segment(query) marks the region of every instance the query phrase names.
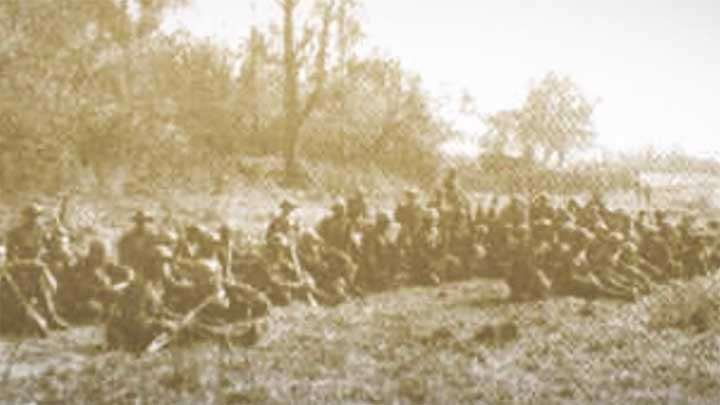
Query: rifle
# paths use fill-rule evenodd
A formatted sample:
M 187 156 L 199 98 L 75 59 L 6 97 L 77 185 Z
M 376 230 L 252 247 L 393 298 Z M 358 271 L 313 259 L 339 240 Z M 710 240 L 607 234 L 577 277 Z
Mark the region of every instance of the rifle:
M 8 264 L 3 264 L 0 268 L 0 283 L 4 280 L 8 285 L 18 301 L 19 301 L 26 314 L 35 325 L 43 338 L 49 335 L 49 330 L 47 321 L 27 299 L 13 278 L 8 269 Z
M 225 269 L 224 268 L 225 276 L 225 280 L 231 282 L 235 281 L 234 275 L 232 271 L 233 249 L 234 247 L 232 241 L 232 237 L 228 231 L 226 246 L 227 250 L 226 254 Z
M 299 279 L 307 286 L 311 288 L 311 289 L 315 289 L 316 285 L 314 280 L 311 275 L 304 271 L 300 263 L 294 243 L 290 243 L 288 248 L 292 262 Z M 317 307 L 318 304 L 313 295 L 312 291 L 307 291 L 307 299 L 309 303 L 312 307 Z
M 143 351 L 145 353 L 154 353 L 164 348 L 175 340 L 183 330 L 186 330 L 200 313 L 207 307 L 216 302 L 218 297 L 214 295 L 210 295 L 198 305 L 187 313 L 180 321 L 176 328 L 172 331 L 163 332 L 154 338 L 146 347 Z

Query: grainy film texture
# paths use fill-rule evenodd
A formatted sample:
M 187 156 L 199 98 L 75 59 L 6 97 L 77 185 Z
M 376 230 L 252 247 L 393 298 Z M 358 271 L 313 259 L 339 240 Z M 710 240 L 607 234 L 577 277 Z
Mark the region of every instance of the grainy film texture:
M 0 5 L 0 367 L 0 403 L 173 403 L 716 403 L 720 397 L 720 226 L 716 188 L 720 174 L 713 105 L 718 106 L 717 52 L 714 4 L 700 0 L 683 10 L 658 1 L 627 9 L 618 2 L 509 2 L 336 0 L 1 0 Z

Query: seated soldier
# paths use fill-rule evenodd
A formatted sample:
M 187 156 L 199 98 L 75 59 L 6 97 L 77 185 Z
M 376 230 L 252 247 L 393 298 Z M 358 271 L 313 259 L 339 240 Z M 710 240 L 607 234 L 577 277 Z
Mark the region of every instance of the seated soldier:
M 109 260 L 105 244 L 100 240 L 95 240 L 90 243 L 88 254 L 80 259 L 74 269 L 68 272 L 68 284 L 73 288 L 61 289 L 59 296 L 61 309 L 73 323 L 82 323 L 91 322 L 102 319 L 111 309 L 115 301 L 128 287 L 135 277 L 134 272 L 129 268 L 113 264 Z
M 439 213 L 439 225 L 441 249 L 445 257 L 452 256 L 457 265 L 449 268 L 443 277 L 447 280 L 454 281 L 469 278 L 472 274 L 470 261 L 473 255 L 473 251 L 472 224 L 465 212 L 458 208 L 449 208 Z
M 644 237 L 640 234 L 635 238 L 638 240 L 639 244 L 629 240 L 624 243 L 621 255 L 622 261 L 628 264 L 640 274 L 638 276 L 648 281 L 658 282 L 663 280 L 663 270 L 657 267 L 647 260 L 641 253 L 642 245 Z
M 372 228 L 367 230 L 363 236 L 362 245 L 362 260 L 358 276 L 358 281 L 363 290 L 374 291 L 378 291 L 392 287 L 396 282 L 396 269 L 398 261 L 398 254 L 395 242 L 392 237 L 390 216 L 384 212 L 379 212 L 376 216 L 375 224 Z
M 73 274 L 76 269 L 78 259 L 70 244 L 70 240 L 68 230 L 58 223 L 50 233 L 47 240 L 47 248 L 42 256 L 42 260 L 47 266 L 50 271 L 57 281 L 57 300 L 62 301 L 63 295 L 67 295 L 68 290 L 78 288 L 74 283 L 74 276 Z M 60 302 L 57 303 L 62 306 Z
M 272 236 L 279 234 L 289 241 L 294 241 L 297 235 L 299 228 L 297 223 L 292 215 L 293 213 L 298 207 L 296 203 L 286 198 L 280 205 L 280 213 L 272 219 L 266 231 L 265 238 L 266 243 L 269 243 Z
M 67 229 L 61 225 L 55 226 L 48 239 L 48 248 L 42 258 L 49 268 L 61 283 L 64 274 L 77 264 L 77 257 L 70 244 L 70 238 Z
M 666 280 L 675 277 L 678 273 L 677 269 L 679 266 L 673 256 L 672 250 L 666 240 L 660 236 L 659 231 L 655 226 L 645 226 L 640 233 L 640 242 L 639 251 L 641 256 L 649 265 L 658 270 L 657 278 L 659 281 Z
M 534 244 L 529 246 L 529 228 L 526 224 L 514 227 L 510 225 L 511 229 L 508 234 L 503 253 L 503 259 L 500 263 L 504 272 L 505 280 L 510 290 L 510 298 L 513 300 L 524 300 L 543 298 L 548 291 L 547 278 L 542 270 L 536 266 L 533 261 L 539 250 L 543 247 L 542 243 Z
M 232 334 L 227 331 L 216 330 L 214 320 L 217 312 L 213 308 L 227 309 L 230 304 L 219 280 L 220 269 L 217 260 L 208 260 L 204 258 L 183 265 L 191 268 L 185 268 L 183 274 L 191 277 L 175 287 L 174 294 L 182 294 L 183 301 L 176 301 L 174 305 L 168 305 L 165 286 L 168 282 L 166 269 L 173 264 L 172 250 L 165 245 L 157 245 L 153 251 L 145 271 L 138 276 L 119 300 L 107 324 L 106 331 L 107 342 L 110 346 L 133 351 L 143 351 L 156 344 L 159 337 L 170 339 L 175 335 L 180 342 L 210 337 L 230 338 Z M 244 339 L 256 333 L 254 326 L 236 337 Z
M 446 277 L 445 270 L 441 264 L 444 254 L 444 250 L 440 240 L 439 219 L 439 215 L 436 209 L 426 209 L 423 214 L 422 221 L 409 252 L 406 271 L 412 284 L 427 285 L 439 285 L 442 278 Z
M 298 249 L 298 255 L 302 268 L 309 272 L 316 282 L 317 288 L 337 303 L 347 300 L 354 282 L 356 266 L 348 254 L 328 245 L 316 232 L 311 229 L 302 233 Z
M 160 235 L 166 235 L 157 240 L 156 252 L 160 261 L 157 265 L 162 266 L 162 273 L 168 294 L 168 302 L 173 303 L 172 308 L 179 312 L 186 312 L 200 303 L 209 296 L 213 295 L 218 297 L 218 302 L 227 301 L 227 296 L 223 284 L 223 271 L 218 250 L 220 237 L 207 230 L 196 227 L 194 231 L 189 233 L 188 238 L 193 250 L 191 258 L 174 260 L 173 253 L 177 237 L 173 232 L 165 232 Z
M 470 239 L 471 241 L 470 247 L 466 254 L 468 255 L 463 260 L 464 264 L 463 265 L 467 267 L 467 273 L 473 277 L 484 277 L 491 276 L 487 271 L 489 267 L 488 263 L 489 249 L 488 239 L 489 229 L 487 225 L 479 224 L 473 225 L 473 227 Z
M 422 214 L 422 208 L 418 201 L 419 193 L 416 189 L 407 189 L 404 194 L 405 200 L 398 205 L 394 214 L 395 220 L 400 226 L 400 230 L 396 242 L 400 257 L 404 259 L 412 248 L 413 240 L 420 225 Z
M 568 244 L 570 249 L 566 256 L 563 256 L 563 260 L 568 259 L 566 272 L 560 273 L 555 273 L 561 277 L 556 277 L 553 281 L 553 286 L 556 293 L 564 295 L 572 295 L 588 299 L 596 299 L 601 297 L 625 300 L 632 300 L 634 297 L 633 292 L 625 289 L 617 289 L 604 283 L 600 279 L 593 270 L 588 260 L 587 252 L 595 240 L 595 236 L 592 232 L 585 228 L 577 228 L 575 235 L 572 239 L 571 243 L 569 239 L 560 239 Z
M 684 241 L 683 247 L 678 258 L 680 265 L 684 270 L 684 277 L 687 279 L 697 276 L 701 276 L 710 274 L 710 265 L 709 261 L 710 257 L 708 248 L 706 245 L 706 236 L 699 232 L 692 232 L 688 231 Z
M 332 214 L 321 220 L 317 227 L 317 234 L 322 238 L 325 243 L 334 248 L 343 252 L 348 252 L 351 244 L 350 237 L 350 225 L 346 213 L 346 207 L 344 201 L 339 200 L 334 202 L 331 208 Z
M 548 194 L 546 193 L 540 193 L 532 202 L 530 209 L 530 218 L 533 223 L 544 219 L 551 220 L 555 220 L 555 209 L 551 206 Z
M 245 276 L 249 270 L 256 268 L 261 259 L 256 255 L 242 250 L 234 242 L 232 235 L 238 233 L 231 230 L 227 225 L 222 225 L 219 230 L 220 244 L 219 248 L 221 265 L 224 270 L 224 285 L 229 301 L 229 307 L 225 314 L 224 318 L 231 322 L 239 320 L 256 318 L 266 315 L 272 306 L 268 297 L 245 281 Z
M 365 195 L 366 193 L 364 189 L 358 188 L 347 200 L 347 216 L 350 223 L 359 225 L 363 224 L 367 221 L 368 213 L 368 208 Z
M 262 259 L 262 270 L 253 272 L 248 278 L 251 285 L 266 294 L 274 305 L 282 306 L 287 305 L 295 299 L 305 300 L 312 305 L 316 304 L 315 289 L 315 282 L 310 275 L 298 268 L 291 254 L 289 243 L 285 237 L 277 233 L 272 236 L 263 250 Z
M 712 220 L 707 223 L 708 230 L 705 234 L 705 238 L 708 251 L 708 264 L 712 274 L 720 268 L 720 222 Z
M 609 232 L 604 225 L 596 225 L 596 237 L 588 244 L 587 251 L 588 264 L 590 268 L 590 272 L 601 282 L 604 287 L 631 296 L 637 295 L 637 286 L 631 280 L 624 276 L 621 271 L 617 271 L 621 268 L 620 257 L 622 244 L 624 240 L 621 234 L 613 232 Z
M 511 225 L 516 228 L 521 226 L 527 222 L 527 203 L 520 195 L 513 195 L 510 200 L 508 205 L 504 206 L 499 214 L 499 219 L 502 223 Z
M 29 326 L 35 331 L 40 324 L 45 324 L 51 328 L 64 329 L 70 325 L 58 314 L 55 304 L 55 298 L 58 288 L 57 279 L 43 260 L 47 251 L 49 238 L 39 220 L 43 210 L 39 205 L 31 204 L 22 211 L 22 223 L 9 232 L 7 238 L 7 272 L 13 283 L 19 288 L 11 294 L 14 296 L 12 308 L 2 308 L 18 317 L 18 326 Z M 17 300 L 25 301 L 25 303 L 17 302 Z
M 551 250 L 547 255 L 547 262 L 543 268 L 550 281 L 552 293 L 560 295 L 571 295 L 574 291 L 574 276 L 578 269 L 581 263 L 578 250 L 580 245 L 576 238 L 577 229 L 572 222 L 566 222 L 557 230 L 557 240 L 551 246 Z
M 176 330 L 181 317 L 166 306 L 162 271 L 153 271 L 155 266 L 148 266 L 144 272 L 134 272 L 136 276 L 118 299 L 111 312 L 106 323 L 106 341 L 109 349 L 122 349 L 134 352 L 141 352 L 152 342 L 155 337 L 164 332 L 171 332 Z
M 625 240 L 621 244 L 619 250 L 619 255 L 616 266 L 616 271 L 630 281 L 633 285 L 638 287 L 641 292 L 645 293 L 649 292 L 653 284 L 652 277 L 643 270 L 649 270 L 648 266 L 644 266 L 643 261 L 638 252 L 637 246 L 630 241 Z M 618 235 L 623 236 L 619 232 Z
M 156 235 L 149 225 L 155 219 L 144 211 L 138 210 L 132 218 L 134 224 L 133 228 L 121 236 L 117 244 L 118 262 L 120 265 L 129 267 L 136 272 L 144 272 L 148 261 L 150 252 L 155 244 Z

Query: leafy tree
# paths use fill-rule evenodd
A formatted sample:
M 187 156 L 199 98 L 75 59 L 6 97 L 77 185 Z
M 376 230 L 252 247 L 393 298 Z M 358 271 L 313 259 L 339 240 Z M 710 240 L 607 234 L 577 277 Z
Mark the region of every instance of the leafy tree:
M 593 129 L 592 116 L 595 105 L 584 96 L 577 85 L 568 77 L 550 72 L 539 83 L 531 88 L 522 107 L 516 110 L 501 111 L 486 117 L 485 122 L 488 128 L 487 139 L 492 150 L 496 152 L 508 149 L 518 150 L 530 161 L 540 158 L 541 163 L 549 164 L 554 156 L 558 166 L 562 166 L 568 154 L 576 150 L 589 146 L 596 135 Z

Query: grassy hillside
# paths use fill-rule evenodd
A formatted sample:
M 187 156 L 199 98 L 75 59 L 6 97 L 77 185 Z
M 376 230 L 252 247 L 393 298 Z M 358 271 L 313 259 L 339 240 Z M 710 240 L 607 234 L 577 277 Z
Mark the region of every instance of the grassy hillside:
M 540 303 L 510 304 L 503 302 L 505 287 L 490 281 L 476 281 L 433 289 L 409 289 L 344 304 L 334 309 L 314 309 L 300 305 L 274 311 L 265 324 L 268 332 L 256 347 L 223 351 L 211 344 L 138 358 L 122 353 L 100 353 L 97 348 L 103 338 L 97 329 L 85 328 L 55 335 L 50 339 L 25 341 L 18 349 L 13 342 L 0 343 L 5 376 L 10 355 L 15 360 L 9 378 L 2 383 L 0 401 L 30 403 L 257 403 L 529 403 L 654 403 L 681 400 L 685 403 L 715 403 L 720 397 L 720 353 L 716 336 L 699 340 L 693 330 L 652 326 L 651 308 L 659 309 L 657 297 L 667 297 L 667 291 L 639 303 L 625 306 L 611 302 L 586 303 L 574 298 L 555 299 Z M 488 338 L 483 326 L 505 322 L 517 325 L 518 337 L 504 341 Z
M 390 292 L 347 303 L 331 309 L 298 305 L 274 310 L 264 323 L 265 335 L 256 347 L 222 351 L 212 342 L 138 358 L 128 354 L 101 351 L 103 339 L 101 328 L 81 328 L 53 335 L 49 339 L 16 341 L 8 338 L 0 339 L 0 403 L 125 403 L 129 404 L 222 403 L 495 403 L 654 403 L 663 402 L 716 403 L 720 396 L 720 344 L 717 339 L 718 305 L 717 280 L 702 279 L 683 284 L 663 287 L 642 301 L 631 305 L 612 302 L 587 303 L 576 298 L 556 298 L 544 302 L 515 304 L 504 301 L 508 290 L 501 282 L 478 280 L 431 289 L 419 288 Z M 152 198 L 139 194 L 120 197 L 78 193 L 70 202 L 69 219 L 75 231 L 115 238 L 128 224 L 130 213 L 141 205 L 158 214 L 160 222 L 169 211 L 174 220 L 218 223 L 222 218 L 251 238 L 260 234 L 280 199 L 290 196 L 302 202 L 300 214 L 304 223 L 313 224 L 323 213 L 334 193 L 284 190 L 270 182 L 244 180 L 236 183 L 224 195 L 210 196 L 204 191 L 159 194 Z M 387 206 L 401 191 L 399 183 L 369 189 L 375 205 Z M 486 326 L 499 324 L 514 325 L 518 335 L 504 341 L 488 336 Z M 611 205 L 633 207 L 636 202 L 630 194 L 613 196 Z M 661 206 L 672 206 L 676 192 L 659 195 L 657 201 Z M 4 225 L 12 224 L 14 207 L 4 206 Z M 699 188 L 685 192 L 689 199 L 703 190 Z M 55 199 L 43 199 L 51 207 Z

